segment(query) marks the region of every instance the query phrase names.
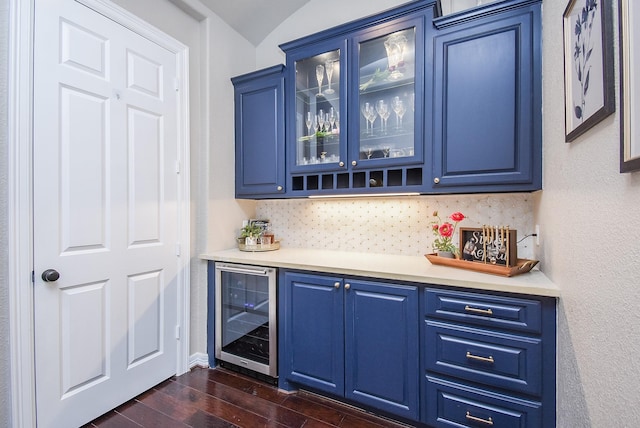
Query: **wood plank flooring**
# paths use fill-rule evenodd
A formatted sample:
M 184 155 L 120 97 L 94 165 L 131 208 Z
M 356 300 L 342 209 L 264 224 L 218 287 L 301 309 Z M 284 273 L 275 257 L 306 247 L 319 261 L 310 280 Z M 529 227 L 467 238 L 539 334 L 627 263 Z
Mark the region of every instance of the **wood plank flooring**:
M 195 368 L 188 373 L 168 380 L 88 424 L 84 428 L 94 427 L 105 428 L 151 427 L 155 428 L 170 427 L 203 427 L 226 428 L 232 427 L 251 428 L 261 427 L 288 428 L 300 427 L 309 428 L 406 428 L 407 426 L 367 413 L 346 405 L 303 391 L 291 394 L 280 392 L 277 388 L 237 373 L 221 368 L 211 369 Z

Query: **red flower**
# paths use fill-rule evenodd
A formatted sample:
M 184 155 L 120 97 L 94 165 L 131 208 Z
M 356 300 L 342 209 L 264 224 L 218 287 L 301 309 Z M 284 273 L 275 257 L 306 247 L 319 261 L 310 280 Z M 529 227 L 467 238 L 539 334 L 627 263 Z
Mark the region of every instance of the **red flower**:
M 437 224 L 433 224 L 432 227 L 433 232 L 438 232 L 439 228 L 439 225 Z
M 466 218 L 464 214 L 460 212 L 455 212 L 451 214 L 450 219 L 455 222 L 459 222 L 465 219 Z
M 454 229 L 453 225 L 447 222 L 445 222 L 439 227 L 439 231 L 440 235 L 446 238 L 451 237 L 453 233 Z

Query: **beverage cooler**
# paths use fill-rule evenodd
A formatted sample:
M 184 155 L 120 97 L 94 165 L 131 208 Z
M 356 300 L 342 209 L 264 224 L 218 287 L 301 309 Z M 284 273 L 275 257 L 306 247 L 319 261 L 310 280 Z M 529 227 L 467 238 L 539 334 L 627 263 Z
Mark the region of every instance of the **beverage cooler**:
M 277 332 L 276 309 L 276 269 L 264 267 L 225 263 L 215 263 L 215 299 L 216 303 L 215 322 L 215 356 L 219 361 L 229 363 L 235 366 L 275 378 L 277 374 Z

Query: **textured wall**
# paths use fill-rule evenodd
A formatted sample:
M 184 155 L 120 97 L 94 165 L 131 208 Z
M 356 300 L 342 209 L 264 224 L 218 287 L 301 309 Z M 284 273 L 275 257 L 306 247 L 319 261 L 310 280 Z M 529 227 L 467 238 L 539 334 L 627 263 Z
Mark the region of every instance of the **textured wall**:
M 567 2 L 545 1 L 543 10 L 544 28 L 544 189 L 537 204 L 537 216 L 543 237 L 540 254 L 543 270 L 561 289 L 559 324 L 559 398 L 558 427 L 634 427 L 640 425 L 640 358 L 640 286 L 640 265 L 638 261 L 640 254 L 640 173 L 619 174 L 619 133 L 620 109 L 587 133 L 572 143 L 566 145 L 564 138 L 562 15 Z M 601 6 L 613 3 L 616 18 L 618 1 L 597 3 Z M 616 69 L 618 43 L 616 29 Z
M 8 188 L 8 159 L 7 86 L 8 21 L 8 0 L 0 0 L 0 379 L 4 380 L 0 384 L 0 427 L 10 427 L 11 404 L 10 381 L 9 316 L 9 287 L 7 275 L 8 271 Z
M 479 195 L 357 198 L 347 199 L 303 199 L 264 201 L 258 203 L 256 216 L 271 220 L 273 230 L 283 246 L 299 248 L 311 248 L 405 255 L 420 255 L 431 252 L 434 235 L 431 230 L 432 213 L 437 210 L 443 220 L 453 212 L 460 211 L 468 217 L 458 227 L 480 227 L 484 224 L 505 225 L 517 230 L 520 238 L 533 232 L 533 197 L 529 194 Z M 533 238 L 527 238 L 518 246 L 519 257 L 530 258 L 533 254 Z M 458 233 L 453 241 L 458 244 Z

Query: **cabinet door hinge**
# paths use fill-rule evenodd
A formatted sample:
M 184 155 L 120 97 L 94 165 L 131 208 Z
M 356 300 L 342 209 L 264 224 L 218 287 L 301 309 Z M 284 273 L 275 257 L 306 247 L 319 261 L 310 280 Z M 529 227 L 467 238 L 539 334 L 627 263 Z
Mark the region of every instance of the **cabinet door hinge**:
M 176 325 L 175 330 L 175 336 L 176 340 L 180 340 L 180 326 L 178 325 Z
M 179 160 L 176 160 L 175 163 L 175 170 L 176 174 L 180 174 L 181 170 L 181 165 Z
M 174 77 L 174 89 L 176 92 L 179 91 L 180 87 L 180 80 L 176 77 Z
M 176 256 L 180 256 L 181 254 L 181 245 L 180 243 L 176 243 L 175 252 L 176 250 Z

